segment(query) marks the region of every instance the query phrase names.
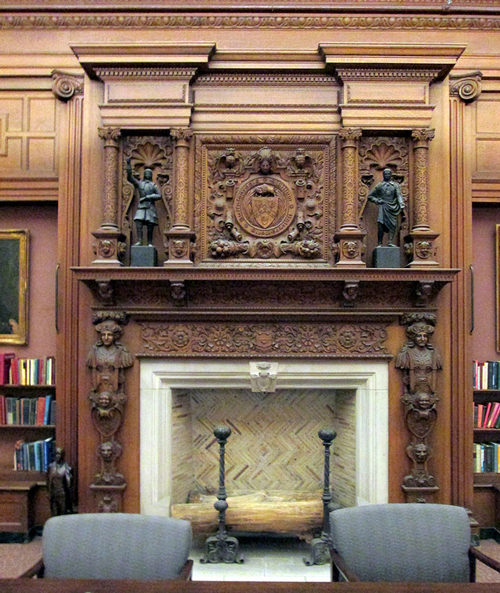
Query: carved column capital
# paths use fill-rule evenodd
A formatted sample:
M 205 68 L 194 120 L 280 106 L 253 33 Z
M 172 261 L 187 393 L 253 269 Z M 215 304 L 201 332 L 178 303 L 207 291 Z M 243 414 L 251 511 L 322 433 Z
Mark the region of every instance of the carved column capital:
M 478 99 L 482 91 L 482 72 L 478 71 L 476 71 L 459 76 L 450 75 L 450 96 L 457 96 L 466 103 L 471 103 Z
M 52 71 L 52 92 L 58 99 L 65 102 L 71 99 L 76 94 L 83 94 L 83 86 L 84 80 L 83 75 L 76 75 L 60 70 L 56 69 Z
M 119 145 L 119 140 L 121 136 L 121 129 L 107 126 L 98 128 L 98 134 L 101 139 L 105 141 L 105 148 L 109 147 L 113 148 L 118 149 Z
M 362 136 L 362 132 L 361 128 L 343 128 L 339 130 L 339 136 L 342 141 L 342 148 L 352 146 L 356 147 L 357 145 L 356 141 Z
M 435 130 L 431 129 L 423 128 L 420 128 L 412 130 L 411 136 L 414 141 L 414 148 L 429 148 L 429 143 L 435 136 Z
M 193 130 L 189 128 L 172 128 L 170 131 L 170 136 L 175 140 L 176 144 L 183 144 L 188 146 L 190 142 L 193 137 Z

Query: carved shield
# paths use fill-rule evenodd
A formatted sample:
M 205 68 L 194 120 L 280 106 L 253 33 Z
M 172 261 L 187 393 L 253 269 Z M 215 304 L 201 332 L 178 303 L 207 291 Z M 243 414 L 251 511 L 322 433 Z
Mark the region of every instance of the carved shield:
M 251 207 L 254 219 L 263 229 L 268 228 L 274 221 L 278 213 L 279 202 L 277 196 L 254 196 L 251 201 Z

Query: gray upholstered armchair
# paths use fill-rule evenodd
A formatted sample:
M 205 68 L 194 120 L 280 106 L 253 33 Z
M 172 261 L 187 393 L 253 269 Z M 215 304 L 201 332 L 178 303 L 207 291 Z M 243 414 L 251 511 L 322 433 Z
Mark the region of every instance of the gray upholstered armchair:
M 333 511 L 330 515 L 330 522 L 332 542 L 332 580 L 403 582 L 475 582 L 475 558 L 500 572 L 500 564 L 470 546 L 470 527 L 467 512 L 461 507 L 448 505 L 407 503 L 409 504 L 384 504 L 345 508 Z
M 191 524 L 187 521 L 165 517 L 134 514 L 114 513 L 80 514 L 60 516 L 49 519 L 45 525 L 42 538 L 44 578 L 78 579 L 127 579 L 150 580 L 179 579 L 190 580 L 193 562 L 188 559 L 192 538 Z

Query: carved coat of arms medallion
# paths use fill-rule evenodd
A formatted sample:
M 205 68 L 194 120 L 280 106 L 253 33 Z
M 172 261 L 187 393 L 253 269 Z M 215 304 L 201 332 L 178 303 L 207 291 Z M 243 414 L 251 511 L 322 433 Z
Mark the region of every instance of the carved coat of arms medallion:
M 294 219 L 296 211 L 296 202 L 292 191 L 288 184 L 276 177 L 258 176 L 247 180 L 241 184 L 236 194 L 234 202 L 234 210 L 238 223 L 249 233 L 257 237 L 272 237 L 281 233 L 289 227 Z

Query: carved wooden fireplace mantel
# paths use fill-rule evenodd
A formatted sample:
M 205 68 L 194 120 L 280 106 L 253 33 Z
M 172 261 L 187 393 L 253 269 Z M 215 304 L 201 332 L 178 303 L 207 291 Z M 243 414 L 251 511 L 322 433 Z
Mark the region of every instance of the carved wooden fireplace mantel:
M 396 356 L 399 322 L 416 327 L 422 315 L 437 322 L 440 292 L 460 270 L 440 267 L 437 250 L 442 225 L 432 211 L 433 197 L 428 178 L 429 160 L 442 132 L 436 124 L 433 84 L 439 87 L 465 48 L 461 45 L 322 43 L 302 51 L 218 51 L 215 43 L 137 44 L 76 44 L 72 48 L 86 74 L 86 88 L 102 93 L 102 102 L 95 106 L 95 152 L 103 155 L 102 211 L 92 219 L 102 226 L 93 231 L 96 259 L 89 264 L 72 268 L 74 278 L 90 289 L 85 298 L 95 316 L 131 320 L 123 332 L 123 348 L 130 348 L 134 366 L 155 359 L 273 359 L 281 364 L 286 359 L 388 363 Z M 110 503 L 102 494 L 106 488 L 124 488 L 130 479 L 117 463 L 126 444 L 125 401 L 130 408 L 140 393 L 137 370 L 122 364 L 123 375 L 135 378 L 120 390 L 101 400 L 99 383 L 91 400 L 95 418 L 106 417 L 112 404 L 120 419 L 105 434 L 100 423 L 100 471 L 93 480 L 98 492 L 97 509 L 121 509 L 121 490 Z M 414 468 L 400 482 L 419 500 L 428 496 L 423 487 L 439 490 L 428 469 L 439 388 L 427 381 L 427 401 L 418 390 L 406 388 L 404 404 L 408 409 L 408 430 L 412 443 L 399 443 L 401 457 L 408 456 Z M 399 225 L 400 267 L 374 269 L 370 251 L 375 248 L 377 213 L 367 197 L 389 167 L 400 187 L 407 219 Z M 143 237 L 133 226 L 146 173 L 156 192 L 158 224 L 147 247 L 155 250 L 154 264 L 137 264 L 131 254 Z M 424 416 L 432 419 L 425 434 L 413 428 Z M 393 374 L 392 401 L 396 399 L 397 374 Z M 417 358 L 410 339 L 404 347 Z

